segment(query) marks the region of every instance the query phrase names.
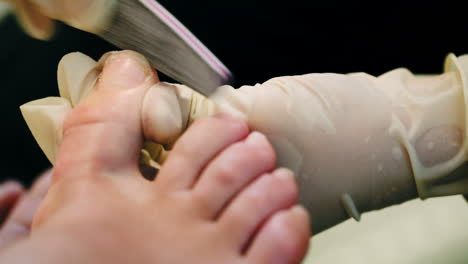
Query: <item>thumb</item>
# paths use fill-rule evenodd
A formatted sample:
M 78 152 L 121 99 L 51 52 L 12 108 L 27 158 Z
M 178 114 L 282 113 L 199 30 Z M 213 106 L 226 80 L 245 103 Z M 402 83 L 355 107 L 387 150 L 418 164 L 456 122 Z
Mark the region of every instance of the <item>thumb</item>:
M 132 167 L 136 168 L 142 142 L 141 115 L 141 106 L 144 95 L 148 89 L 158 81 L 156 73 L 142 56 L 134 52 L 126 51 L 122 52 L 110 53 L 102 57 L 98 65 L 102 70 L 94 89 L 67 117 L 63 126 L 63 142 L 57 158 L 56 166 L 53 172 L 61 177 L 84 177 L 108 170 L 114 173 L 121 169 Z
M 172 145 L 188 127 L 194 121 L 198 119 L 216 114 L 219 111 L 217 105 L 207 98 L 186 86 L 177 84 L 160 83 L 150 88 L 145 96 L 142 109 L 143 130 L 144 130 L 144 137 L 160 144 L 168 145 Z

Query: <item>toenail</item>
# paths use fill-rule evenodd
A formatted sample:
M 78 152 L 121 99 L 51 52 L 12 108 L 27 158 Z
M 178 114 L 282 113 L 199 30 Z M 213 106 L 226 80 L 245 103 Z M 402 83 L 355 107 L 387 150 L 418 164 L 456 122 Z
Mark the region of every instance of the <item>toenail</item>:
M 110 54 L 104 63 L 104 67 L 101 79 L 101 82 L 106 83 L 99 88 L 104 89 L 128 89 L 135 88 L 142 84 L 146 79 L 148 75 L 150 69 L 147 63 L 137 56 L 130 53 L 126 54 L 117 53 L 117 54 Z
M 277 169 L 274 173 L 275 176 L 282 180 L 290 180 L 295 177 L 294 176 L 293 172 L 288 169 L 284 168 Z
M 256 132 L 252 132 L 248 137 L 245 142 L 248 144 L 255 146 L 264 146 L 267 141 L 266 136 L 259 132 L 255 131 Z
M 308 215 L 308 213 L 305 208 L 299 205 L 295 205 L 297 206 L 294 206 L 291 210 L 292 213 L 298 215 Z

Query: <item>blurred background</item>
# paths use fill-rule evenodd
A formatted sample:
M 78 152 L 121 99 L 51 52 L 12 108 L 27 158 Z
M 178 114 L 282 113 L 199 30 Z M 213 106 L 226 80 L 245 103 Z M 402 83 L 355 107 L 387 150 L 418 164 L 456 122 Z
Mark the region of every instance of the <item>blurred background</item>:
M 305 74 L 315 72 L 333 72 L 338 73 L 363 72 L 378 75 L 399 67 L 405 67 L 416 73 L 438 73 L 442 72 L 444 57 L 451 52 L 460 55 L 468 52 L 466 12 L 456 3 L 448 1 L 418 3 L 414 1 L 399 2 L 391 1 L 306 1 L 244 0 L 228 1 L 210 0 L 198 1 L 176 0 L 159 0 L 165 6 L 202 40 L 236 75 L 236 86 L 260 83 L 277 76 Z M 468 206 L 459 196 L 422 202 L 414 201 L 378 212 L 364 215 L 362 223 L 347 222 L 314 238 L 309 263 L 468 263 L 468 232 L 463 228 L 468 219 Z M 47 42 L 32 39 L 23 33 L 5 5 L 0 4 L 0 86 L 2 90 L 0 110 L 4 119 L 1 130 L 2 170 L 0 181 L 11 178 L 18 179 L 28 186 L 37 174 L 50 166 L 26 126 L 19 111 L 19 106 L 29 101 L 58 94 L 56 79 L 56 67 L 61 57 L 70 52 L 79 51 L 97 59 L 105 52 L 116 48 L 91 35 L 60 24 L 54 39 Z

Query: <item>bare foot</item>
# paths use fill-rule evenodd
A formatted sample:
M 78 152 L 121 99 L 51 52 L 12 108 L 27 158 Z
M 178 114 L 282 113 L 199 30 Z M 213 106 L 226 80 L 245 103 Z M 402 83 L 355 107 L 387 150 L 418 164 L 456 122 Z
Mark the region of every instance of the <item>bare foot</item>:
M 180 139 L 155 184 L 156 195 L 161 203 L 158 209 L 164 216 L 159 219 L 159 223 L 162 228 L 158 234 L 163 241 L 169 241 L 174 234 L 180 233 L 184 240 L 172 244 L 173 248 L 169 248 L 160 256 L 163 263 L 184 263 L 185 256 L 190 256 L 191 263 L 299 263 L 305 253 L 309 236 L 307 213 L 300 207 L 292 207 L 297 203 L 298 191 L 293 175 L 289 170 L 281 169 L 271 171 L 275 165 L 274 151 L 264 136 L 255 132 L 247 136 L 247 130 L 242 123 L 225 116 L 217 116 L 197 123 Z M 185 252 L 183 257 L 174 255 L 175 252 Z M 217 131 L 215 138 L 209 131 Z
M 297 206 L 298 190 L 292 173 L 284 169 L 275 170 L 275 153 L 265 137 L 258 133 L 250 133 L 245 123 L 224 115 L 220 115 L 198 121 L 178 140 L 154 182 L 143 179 L 138 167 L 138 155 L 142 145 L 141 104 L 145 91 L 158 81 L 145 59 L 131 52 L 109 54 L 101 63 L 102 72 L 96 87 L 87 99 L 70 113 L 64 125 L 63 142 L 58 156 L 50 190 L 35 220 L 32 239 L 38 244 L 51 240 L 50 245 L 39 252 L 50 259 L 46 263 L 63 263 L 72 259 L 77 263 L 274 263 L 300 263 L 307 249 L 310 235 L 308 215 L 302 207 Z

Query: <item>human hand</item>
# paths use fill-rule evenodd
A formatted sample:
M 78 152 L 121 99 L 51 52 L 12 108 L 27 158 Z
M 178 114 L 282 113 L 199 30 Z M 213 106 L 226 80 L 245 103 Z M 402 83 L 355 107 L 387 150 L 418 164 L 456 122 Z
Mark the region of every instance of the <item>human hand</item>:
M 147 90 L 159 80 L 144 58 L 130 52 L 108 54 L 99 63 L 100 74 L 96 85 L 88 96 L 69 113 L 63 127 L 63 138 L 57 158 L 50 189 L 34 220 L 31 243 L 42 244 L 49 240 L 48 247 L 40 251 L 43 256 L 52 256 L 57 263 L 70 262 L 64 256 L 74 256 L 74 261 L 81 263 L 184 263 L 188 261 L 196 263 L 299 263 L 305 253 L 310 235 L 308 216 L 301 207 L 294 206 L 297 202 L 297 188 L 292 173 L 283 169 L 275 170 L 275 154 L 265 137 L 258 133 L 250 133 L 245 123 L 224 115 L 219 115 L 198 121 L 178 140 L 155 180 L 151 182 L 143 178 L 137 166 L 143 139 L 141 106 Z

